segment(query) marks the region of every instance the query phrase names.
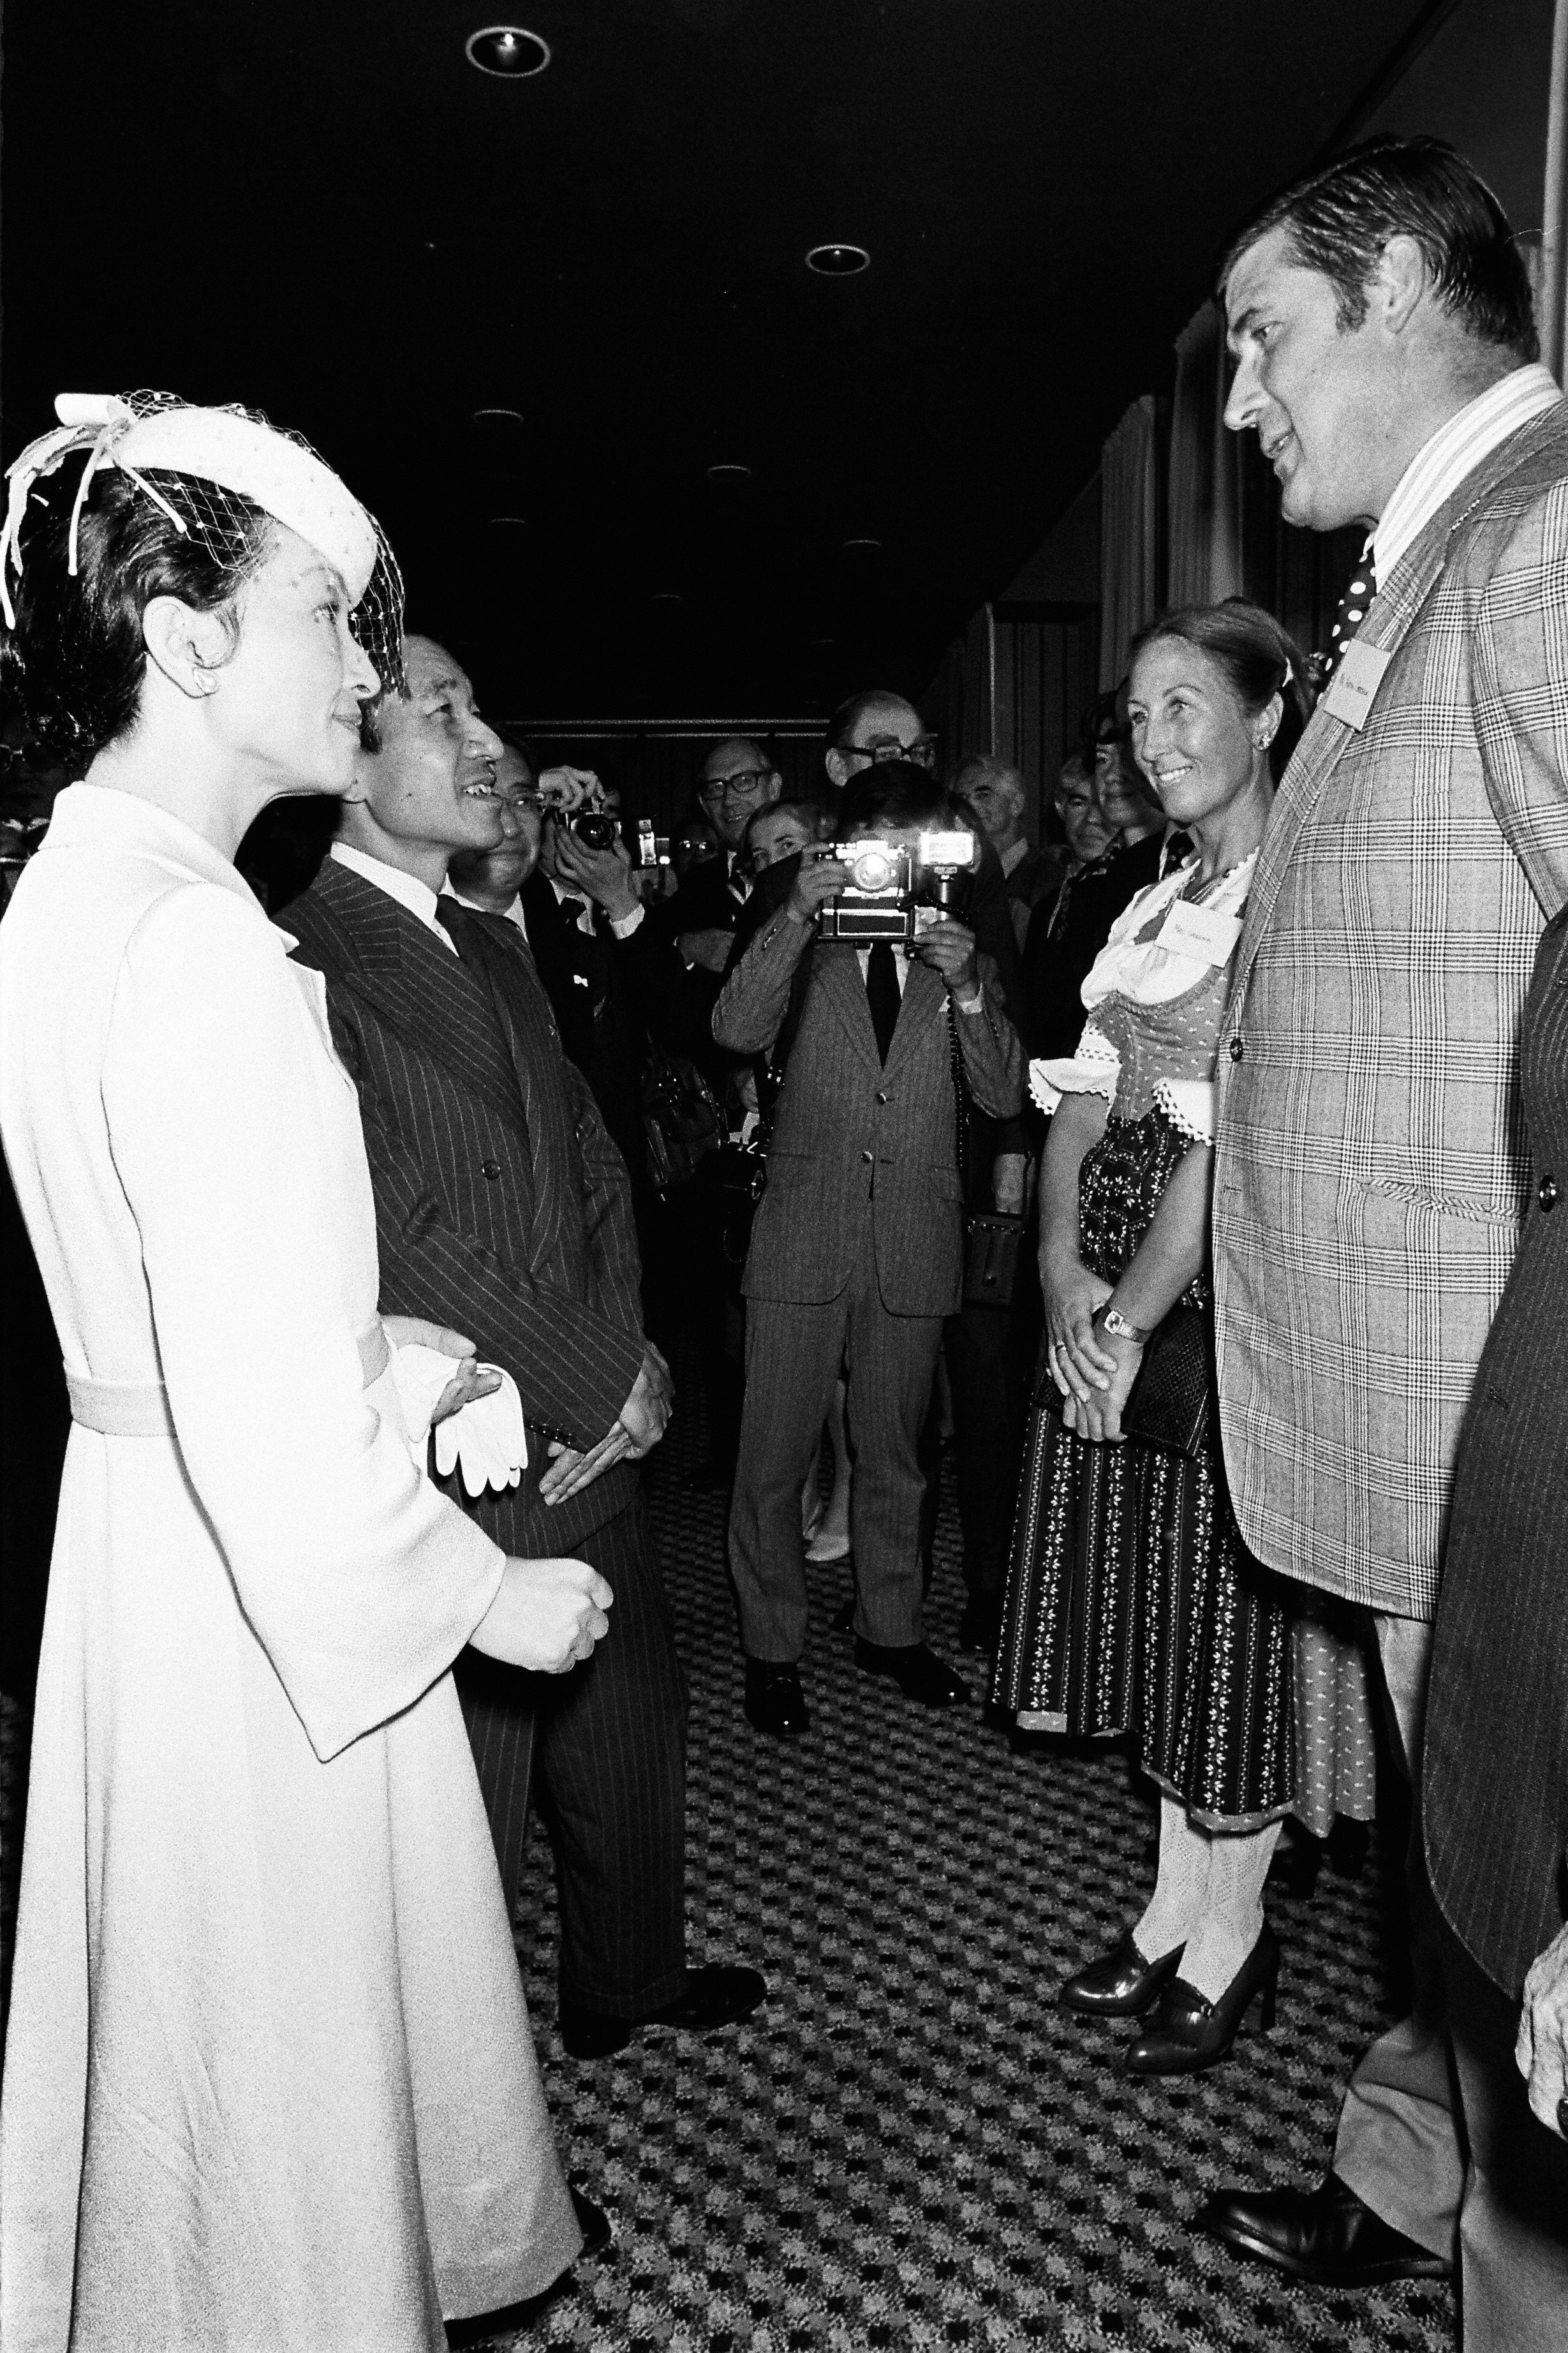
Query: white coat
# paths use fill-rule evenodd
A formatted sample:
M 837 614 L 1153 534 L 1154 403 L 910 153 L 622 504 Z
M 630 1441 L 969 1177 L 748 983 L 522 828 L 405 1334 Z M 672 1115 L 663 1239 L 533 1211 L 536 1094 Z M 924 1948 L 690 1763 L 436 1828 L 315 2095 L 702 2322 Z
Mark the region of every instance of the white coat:
M 447 2318 L 531 2295 L 574 2259 L 582 2242 L 552 2142 L 488 1827 L 448 1666 L 497 1592 L 501 1554 L 411 1467 L 389 1372 L 367 1389 L 359 1352 L 378 1297 L 374 1209 L 354 1089 L 331 1053 L 319 976 L 296 965 L 233 867 L 181 821 L 131 796 L 88 784 L 68 788 L 0 927 L 0 1129 L 69 1373 L 112 1384 L 164 1384 L 173 1435 L 109 1435 L 77 1419 L 66 1460 L 39 1676 L 0 2137 L 0 2343 L 25 2353 L 437 2353 Z

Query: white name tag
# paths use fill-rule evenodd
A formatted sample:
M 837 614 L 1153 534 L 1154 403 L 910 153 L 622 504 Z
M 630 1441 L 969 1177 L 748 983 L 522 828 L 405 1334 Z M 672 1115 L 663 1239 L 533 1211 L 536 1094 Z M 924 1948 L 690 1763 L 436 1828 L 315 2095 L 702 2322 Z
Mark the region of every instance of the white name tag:
M 1178 899 L 1171 904 L 1158 936 L 1158 944 L 1209 965 L 1223 967 L 1234 953 L 1242 930 L 1241 918 Z
M 1373 648 L 1358 638 L 1352 640 L 1332 677 L 1323 700 L 1323 709 L 1357 732 L 1363 726 L 1373 698 L 1392 658 L 1391 652 Z

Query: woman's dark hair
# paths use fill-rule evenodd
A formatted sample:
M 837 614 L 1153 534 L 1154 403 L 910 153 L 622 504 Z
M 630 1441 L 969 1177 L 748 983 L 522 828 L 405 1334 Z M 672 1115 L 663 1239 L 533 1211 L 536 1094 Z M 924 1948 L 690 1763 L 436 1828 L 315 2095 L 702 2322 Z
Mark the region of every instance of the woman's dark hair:
M 845 786 L 834 839 L 840 841 L 876 832 L 879 828 L 916 826 L 938 828 L 954 819 L 954 806 L 946 789 L 930 771 L 913 762 L 890 760 L 874 765 L 851 777 Z
M 120 469 L 108 464 L 95 475 L 78 521 L 77 575 L 68 574 L 69 521 L 85 455 L 34 486 L 21 535 L 22 575 L 14 586 L 15 628 L 3 632 L 4 694 L 39 742 L 79 776 L 99 751 L 131 732 L 138 714 L 146 660 L 142 620 L 148 604 L 158 596 L 173 596 L 198 611 L 224 614 L 232 645 L 238 638 L 233 607 L 240 589 L 263 560 L 270 539 L 271 520 L 252 502 L 226 491 L 195 512 L 184 478 L 150 470 L 144 478 L 192 518 L 185 533 Z
M 1300 649 L 1270 613 L 1248 600 L 1236 596 L 1215 605 L 1188 607 L 1161 615 L 1133 639 L 1129 653 L 1130 672 L 1142 650 L 1162 640 L 1178 640 L 1201 649 L 1218 664 L 1245 710 L 1260 712 L 1277 693 L 1282 698 L 1283 716 L 1269 748 L 1269 764 L 1274 781 L 1278 782 L 1310 717 L 1313 699 L 1305 676 L 1306 661 Z
M 1527 363 L 1540 352 L 1529 276 L 1506 216 L 1490 189 L 1452 147 L 1436 138 L 1380 136 L 1355 146 L 1323 168 L 1294 183 L 1251 216 L 1233 241 L 1219 274 L 1219 294 L 1242 255 L 1275 227 L 1285 227 L 1291 259 L 1331 280 L 1336 290 L 1338 324 L 1342 332 L 1355 330 L 1368 314 L 1366 289 L 1387 243 L 1397 235 L 1414 237 L 1423 252 L 1437 299 L 1449 314 L 1479 340 L 1508 349 Z

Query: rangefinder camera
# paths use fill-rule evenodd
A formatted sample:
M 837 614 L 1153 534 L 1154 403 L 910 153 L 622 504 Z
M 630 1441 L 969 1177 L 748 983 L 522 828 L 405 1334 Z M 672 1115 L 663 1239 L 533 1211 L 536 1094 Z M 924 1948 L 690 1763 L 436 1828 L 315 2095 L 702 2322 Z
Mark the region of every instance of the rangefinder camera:
M 817 855 L 836 858 L 849 869 L 853 883 L 821 910 L 821 935 L 861 944 L 883 939 L 908 946 L 935 913 L 962 918 L 967 910 L 973 871 L 977 861 L 977 838 L 968 829 L 921 833 L 913 850 L 896 841 L 868 838 L 840 846 L 825 846 Z
M 595 772 L 559 765 L 541 771 L 535 792 L 541 807 L 592 849 L 602 850 L 612 846 L 618 837 L 619 826 L 615 815 L 604 808 L 604 787 Z

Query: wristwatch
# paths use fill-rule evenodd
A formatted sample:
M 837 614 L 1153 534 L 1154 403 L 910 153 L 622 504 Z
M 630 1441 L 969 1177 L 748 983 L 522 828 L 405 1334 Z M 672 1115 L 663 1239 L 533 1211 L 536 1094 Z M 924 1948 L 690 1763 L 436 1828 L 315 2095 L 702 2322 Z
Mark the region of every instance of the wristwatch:
M 1137 1345 L 1144 1344 L 1152 1335 L 1152 1327 L 1139 1327 L 1121 1315 L 1114 1307 L 1108 1304 L 1100 1308 L 1095 1318 L 1106 1332 L 1115 1336 L 1123 1337 Z

